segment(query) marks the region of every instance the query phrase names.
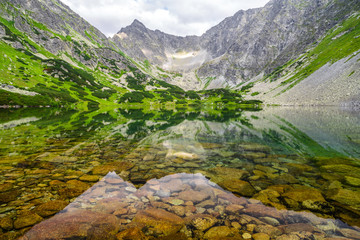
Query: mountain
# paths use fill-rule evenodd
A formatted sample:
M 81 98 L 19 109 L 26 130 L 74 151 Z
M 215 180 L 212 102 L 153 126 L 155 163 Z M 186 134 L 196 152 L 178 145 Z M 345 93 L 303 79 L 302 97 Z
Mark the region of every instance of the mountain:
M 178 73 L 180 77 L 164 80 L 182 87 L 187 86 L 193 89 L 206 89 L 226 87 L 251 89 L 249 93 L 270 103 L 286 104 L 288 99 L 281 99 L 277 97 L 294 86 L 285 81 L 293 76 L 292 84 L 305 79 L 297 75 L 300 70 L 305 71 L 311 66 L 313 72 L 308 72 L 309 76 L 321 67 L 341 59 L 348 57 L 360 49 L 358 34 L 360 22 L 358 17 L 360 8 L 360 2 L 356 0 L 272 0 L 262 8 L 253 9 L 237 12 L 234 16 L 229 17 L 200 36 L 179 37 L 170 35 L 157 30 L 153 31 L 146 28 L 143 24 L 136 20 L 131 25 L 120 30 L 112 39 L 125 53 L 140 62 L 148 61 L 164 71 L 174 72 Z M 329 101 L 319 100 L 318 104 L 331 104 L 355 100 L 360 92 L 357 87 L 357 92 L 347 92 L 349 98 L 334 98 L 328 95 Z M 292 104 L 316 104 L 316 92 L 309 94 L 308 98 L 299 97 L 297 101 L 292 101 Z M 349 86 L 345 84 L 334 83 L 334 88 L 339 87 L 335 94 L 340 95 Z M 344 43 L 344 48 L 339 48 L 337 44 L 330 45 L 324 42 L 328 40 L 330 35 L 333 42 L 340 41 Z M 331 52 L 335 53 L 322 61 L 315 61 L 316 57 Z M 273 83 L 277 79 L 283 77 L 285 67 L 288 77 Z M 303 95 L 304 91 L 302 87 L 297 91 L 295 86 L 293 91 Z M 347 69 L 357 67 L 356 60 L 351 66 L 341 67 Z M 359 79 L 359 73 L 355 71 L 353 78 Z M 265 93 L 273 92 L 274 88 L 276 93 L 264 97 Z M 313 90 L 315 85 L 314 81 L 309 80 Z M 251 90 L 253 85 L 258 86 L 256 91 Z M 265 83 L 270 78 L 271 84 Z M 309 97 L 315 101 L 308 101 Z M 313 55 L 307 55 L 313 51 Z
M 101 105 L 137 104 L 160 105 L 165 102 L 175 102 L 184 104 L 197 101 L 202 96 L 194 92 L 187 93 L 179 87 L 155 78 L 147 72 L 146 66 L 141 65 L 124 54 L 118 46 L 59 0 L 8 0 L 0 2 L 0 106 L 45 106 L 74 106 L 78 108 L 97 107 Z M 235 94 L 238 101 L 242 100 L 240 94 Z M 219 96 L 214 92 L 214 97 Z
M 101 106 L 137 104 L 153 106 L 163 106 L 167 103 L 182 105 L 223 102 L 228 103 L 244 103 L 243 96 L 252 103 L 261 100 L 268 104 L 315 105 L 359 105 L 360 53 L 360 2 L 356 0 L 271 0 L 265 7 L 238 12 L 207 31 L 201 36 L 178 37 L 161 32 L 147 29 L 144 24 L 136 20 L 129 26 L 122 29 L 112 38 L 108 38 L 98 30 L 58 0 L 6 0 L 0 2 L 0 106 L 45 106 L 69 106 L 79 108 L 97 107 Z

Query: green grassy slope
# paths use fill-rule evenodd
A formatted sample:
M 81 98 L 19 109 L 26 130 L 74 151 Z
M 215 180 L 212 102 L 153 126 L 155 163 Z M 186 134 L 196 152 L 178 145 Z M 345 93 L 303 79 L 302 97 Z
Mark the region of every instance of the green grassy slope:
M 279 87 L 286 86 L 282 92 L 287 91 L 322 67 L 326 64 L 335 62 L 339 60 L 357 53 L 360 49 L 360 12 L 353 14 L 348 18 L 333 28 L 321 39 L 314 43 L 313 47 L 297 59 L 292 60 L 276 69 L 270 74 L 265 77 L 262 81 L 269 81 L 273 82 L 279 79 L 287 79 L 279 84 Z

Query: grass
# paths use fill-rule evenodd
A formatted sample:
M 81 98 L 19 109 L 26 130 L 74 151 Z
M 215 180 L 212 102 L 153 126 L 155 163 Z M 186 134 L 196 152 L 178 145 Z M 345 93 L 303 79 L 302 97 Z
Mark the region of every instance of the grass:
M 352 16 L 344 21 L 340 26 L 335 27 L 329 31 L 325 38 L 306 54 L 309 60 L 309 64 L 303 67 L 293 76 L 287 80 L 282 83 L 282 85 L 290 84 L 283 92 L 288 90 L 323 66 L 328 63 L 333 63 L 339 60 L 349 56 L 356 51 L 360 50 L 360 14 L 358 13 Z

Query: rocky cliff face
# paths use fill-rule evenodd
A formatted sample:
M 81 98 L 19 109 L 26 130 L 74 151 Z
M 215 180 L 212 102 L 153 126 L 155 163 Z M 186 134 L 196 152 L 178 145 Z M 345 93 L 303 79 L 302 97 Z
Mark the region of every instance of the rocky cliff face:
M 3 2 L 0 10 L 1 16 L 12 24 L 14 28 L 26 35 L 41 47 L 53 54 L 66 58 L 65 55 L 69 55 L 81 63 L 92 69 L 96 68 L 99 62 L 111 68 L 105 59 L 113 59 L 124 64 L 119 65 L 132 65 L 129 61 L 119 53 L 119 51 L 107 38 L 107 37 L 74 12 L 60 1 L 56 0 L 38 1 L 40 0 L 12 0 Z M 27 49 L 27 46 L 23 45 L 21 41 L 14 41 L 13 46 L 20 48 Z M 32 51 L 37 52 L 36 48 L 31 48 Z
M 278 67 L 297 57 L 323 36 L 327 31 L 346 18 L 353 12 L 360 9 L 360 1 L 352 0 L 271 0 L 265 7 L 238 12 L 233 16 L 226 19 L 216 26 L 210 29 L 202 36 L 178 37 L 166 34 L 159 31 L 151 31 L 138 21 L 127 27 L 122 29 L 113 38 L 120 48 L 132 57 L 139 60 L 147 60 L 170 71 L 195 72 L 202 81 L 202 87 L 215 88 L 227 86 L 234 86 L 253 79 L 257 76 L 262 76 L 268 74 Z

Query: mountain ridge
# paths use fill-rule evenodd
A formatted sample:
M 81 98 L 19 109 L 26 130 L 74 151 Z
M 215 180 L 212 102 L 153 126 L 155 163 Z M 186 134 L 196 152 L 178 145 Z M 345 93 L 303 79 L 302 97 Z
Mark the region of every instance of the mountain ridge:
M 314 45 L 319 44 L 330 30 L 350 17 L 354 13 L 360 10 L 360 3 L 356 1 L 310 0 L 303 1 L 295 0 L 272 0 L 262 8 L 242 10 L 227 18 L 201 35 L 188 39 L 146 29 L 147 36 L 139 37 L 139 33 L 134 34 L 131 25 L 125 28 L 113 37 L 115 43 L 128 55 L 139 61 L 147 60 L 151 63 L 169 71 L 179 72 L 191 77 L 174 80 L 166 80 L 180 86 L 190 85 L 197 89 L 206 89 L 226 87 L 239 88 L 247 82 L 265 78 L 280 67 L 294 60 L 311 49 Z M 131 50 L 127 49 L 125 42 L 131 42 Z M 179 43 L 170 45 L 165 41 L 171 41 Z M 120 34 L 126 34 L 126 38 L 119 38 Z
M 245 92 L 247 98 L 264 101 L 269 104 L 315 104 L 338 105 L 346 101 L 354 102 L 360 94 L 356 84 L 360 77 L 358 61 L 350 61 L 351 58 L 357 59 L 360 51 L 360 2 L 355 0 L 272 0 L 264 7 L 245 11 L 241 10 L 210 29 L 201 36 L 192 36 L 180 37 L 149 29 L 137 19 L 131 25 L 121 29 L 113 38 L 108 38 L 98 30 L 58 0 L 8 0 L 0 4 L 0 87 L 0 105 L 49 105 L 56 106 L 81 102 L 88 105 L 147 104 L 162 104 L 166 102 L 178 103 L 216 101 L 222 100 L 240 102 Z M 331 66 L 335 62 L 340 63 L 337 67 L 340 80 L 322 79 L 322 84 L 326 89 L 326 84 L 331 83 L 336 95 L 346 92 L 344 96 L 332 98 L 330 92 L 322 98 L 317 98 L 319 88 L 313 87 L 309 96 L 291 99 L 292 94 L 302 95 L 306 88 L 298 84 L 305 80 L 313 86 L 316 81 L 306 80 L 315 73 L 322 78 L 326 75 L 320 73 L 325 65 Z M 290 99 L 280 96 L 290 95 Z M 201 90 L 196 93 L 188 90 Z

